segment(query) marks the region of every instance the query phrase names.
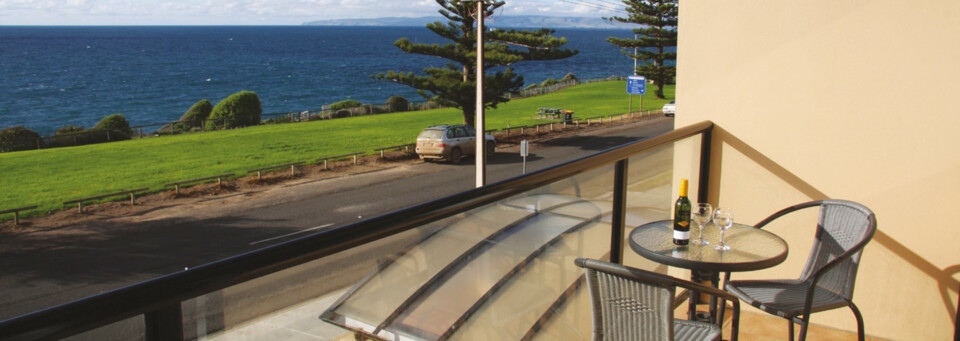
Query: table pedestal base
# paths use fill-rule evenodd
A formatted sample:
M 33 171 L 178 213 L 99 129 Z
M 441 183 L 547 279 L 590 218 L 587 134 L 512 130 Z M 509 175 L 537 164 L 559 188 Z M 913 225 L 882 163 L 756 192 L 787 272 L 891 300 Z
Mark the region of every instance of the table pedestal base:
M 689 296 L 688 315 L 689 320 L 699 321 L 712 323 L 716 323 L 717 311 L 717 299 L 715 296 L 705 295 L 695 291 L 691 291 Z M 719 287 L 719 273 L 691 270 L 691 281 L 716 288 Z M 697 306 L 707 305 L 707 311 L 698 311 Z

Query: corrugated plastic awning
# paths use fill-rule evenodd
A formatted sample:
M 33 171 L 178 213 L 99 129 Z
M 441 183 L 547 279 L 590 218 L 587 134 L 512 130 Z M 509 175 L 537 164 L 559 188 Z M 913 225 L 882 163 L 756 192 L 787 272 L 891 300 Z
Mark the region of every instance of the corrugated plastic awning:
M 394 258 L 354 287 L 327 311 L 321 315 L 321 319 L 367 335 L 389 340 L 504 339 L 532 339 L 538 334 L 559 335 L 573 333 L 590 338 L 590 313 L 566 303 L 585 293 L 577 290 L 582 283 L 582 271 L 572 263 L 578 257 L 606 259 L 609 248 L 611 203 L 550 194 L 541 194 L 511 199 L 460 215 L 430 233 L 419 242 Z M 649 220 L 631 213 L 630 224 Z

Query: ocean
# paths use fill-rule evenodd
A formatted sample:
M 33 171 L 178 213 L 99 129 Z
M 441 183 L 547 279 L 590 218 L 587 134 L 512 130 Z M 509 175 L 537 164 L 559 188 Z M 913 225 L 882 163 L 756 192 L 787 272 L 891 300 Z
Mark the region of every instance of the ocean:
M 420 73 L 426 67 L 444 66 L 445 59 L 404 53 L 392 43 L 403 36 L 416 43 L 445 43 L 443 39 L 423 27 L 241 26 L 215 27 L 211 26 L 47 27 L 0 26 L 0 128 L 22 125 L 47 136 L 67 124 L 90 128 L 103 117 L 116 113 L 124 114 L 133 126 L 175 121 L 193 104 L 206 98 L 214 104 L 233 93 L 244 90 L 256 92 L 260 97 L 265 114 L 314 110 L 341 100 L 352 99 L 365 103 L 384 103 L 390 96 L 399 95 L 416 102 L 425 100 L 411 88 L 390 82 L 373 80 L 371 75 L 389 70 Z M 530 84 L 572 73 L 581 79 L 631 75 L 633 61 L 604 40 L 608 37 L 632 38 L 632 31 L 623 29 L 558 29 L 555 35 L 568 38 L 567 47 L 581 52 L 565 60 L 517 63 L 513 67 Z

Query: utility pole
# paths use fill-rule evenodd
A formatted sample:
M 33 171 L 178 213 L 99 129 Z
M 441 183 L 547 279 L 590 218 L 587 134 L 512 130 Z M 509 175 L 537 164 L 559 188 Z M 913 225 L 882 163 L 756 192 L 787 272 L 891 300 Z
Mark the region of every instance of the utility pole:
M 476 96 L 476 119 L 475 126 L 476 130 L 475 143 L 476 147 L 475 151 L 476 161 L 476 188 L 486 185 L 486 152 L 484 106 L 483 90 L 484 68 L 484 53 L 483 55 L 484 41 L 483 37 L 484 31 L 484 15 L 483 0 L 477 1 L 477 37 Z
M 634 76 L 636 76 L 638 75 L 637 70 L 638 65 L 637 60 L 637 53 L 638 51 L 636 46 L 634 49 Z M 635 32 L 634 38 L 635 42 L 638 38 L 638 36 Z
M 638 52 L 636 46 L 634 49 L 634 53 L 633 57 L 634 61 L 634 66 L 633 70 L 634 72 L 634 76 L 638 76 L 637 70 L 637 66 L 638 66 L 636 57 Z M 632 100 L 633 94 L 629 94 L 628 112 L 630 112 L 631 116 L 632 118 L 633 116 L 632 105 Z M 634 39 L 636 41 L 638 37 L 636 33 L 635 32 Z M 640 110 L 642 115 L 642 96 L 641 99 L 641 106 Z

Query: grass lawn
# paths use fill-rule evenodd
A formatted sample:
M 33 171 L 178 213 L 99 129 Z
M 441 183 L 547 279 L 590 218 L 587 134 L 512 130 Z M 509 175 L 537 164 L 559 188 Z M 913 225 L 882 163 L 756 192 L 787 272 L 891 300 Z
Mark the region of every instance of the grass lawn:
M 34 214 L 61 209 L 63 201 L 146 187 L 155 192 L 161 190 L 162 184 L 226 173 L 245 174 L 245 170 L 299 161 L 312 161 L 318 158 L 357 152 L 372 153 L 374 149 L 414 142 L 417 135 L 425 126 L 462 123 L 462 115 L 458 109 L 438 109 L 434 110 L 365 116 L 301 123 L 268 125 L 225 131 L 178 135 L 82 146 L 0 154 L 0 210 L 36 205 L 41 207 Z M 486 129 L 493 129 L 549 122 L 535 118 L 539 107 L 554 107 L 575 111 L 575 117 L 590 117 L 627 112 L 628 102 L 624 80 L 580 85 L 550 94 L 507 102 L 486 112 Z M 656 100 L 651 91 L 643 97 L 644 110 L 657 109 L 670 100 Z M 665 88 L 668 98 L 674 98 L 674 86 Z M 634 110 L 638 110 L 638 96 L 634 96 Z M 12 213 L 0 217 L 4 221 L 12 218 Z

